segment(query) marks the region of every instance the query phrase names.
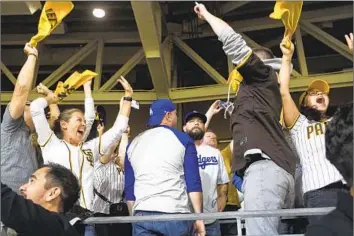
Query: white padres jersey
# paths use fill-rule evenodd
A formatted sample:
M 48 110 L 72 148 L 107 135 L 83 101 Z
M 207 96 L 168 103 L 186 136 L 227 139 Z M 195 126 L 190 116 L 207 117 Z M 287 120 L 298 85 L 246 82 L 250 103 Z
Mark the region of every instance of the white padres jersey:
M 294 125 L 290 130 L 290 134 L 294 144 L 302 166 L 302 187 L 303 193 L 321 188 L 335 182 L 343 180 L 343 178 L 336 168 L 326 159 L 325 138 L 325 132 L 327 124 L 330 120 L 323 122 L 310 121 L 303 115 L 301 113 Z
M 204 144 L 200 145 L 201 146 L 196 146 L 198 157 L 199 171 L 201 179 L 202 184 L 203 196 L 203 213 L 212 213 L 217 212 L 217 185 L 226 184 L 230 181 L 226 169 L 223 158 L 219 150 Z M 210 224 L 216 221 L 214 220 L 205 220 L 205 224 Z

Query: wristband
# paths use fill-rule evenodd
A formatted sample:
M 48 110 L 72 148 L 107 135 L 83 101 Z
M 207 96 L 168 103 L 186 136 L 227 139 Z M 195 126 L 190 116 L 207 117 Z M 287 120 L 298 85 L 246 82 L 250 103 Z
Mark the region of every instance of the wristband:
M 131 102 L 133 101 L 132 97 L 123 97 L 123 100 Z
M 28 56 L 33 55 L 36 59 L 37 61 L 38 57 L 38 56 L 33 53 L 29 53 Z

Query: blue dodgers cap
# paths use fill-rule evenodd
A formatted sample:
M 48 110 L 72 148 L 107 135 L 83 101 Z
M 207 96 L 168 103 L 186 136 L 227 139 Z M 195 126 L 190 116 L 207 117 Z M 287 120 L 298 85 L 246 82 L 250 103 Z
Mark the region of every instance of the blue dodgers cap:
M 192 118 L 196 117 L 200 118 L 203 122 L 205 124 L 207 120 L 207 118 L 204 114 L 197 111 L 194 111 L 187 113 L 184 120 L 184 124 L 185 124 Z
M 149 127 L 155 126 L 160 124 L 163 118 L 167 112 L 171 112 L 175 110 L 176 110 L 176 108 L 172 101 L 168 99 L 158 99 L 151 104 L 150 109 L 150 116 L 147 125 Z

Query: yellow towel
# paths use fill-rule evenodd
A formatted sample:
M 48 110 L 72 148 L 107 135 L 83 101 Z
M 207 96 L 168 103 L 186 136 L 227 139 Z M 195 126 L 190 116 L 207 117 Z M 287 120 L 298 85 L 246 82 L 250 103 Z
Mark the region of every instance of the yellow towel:
M 63 18 L 67 16 L 70 13 L 74 6 L 72 2 L 71 1 L 61 2 L 55 2 L 47 1 L 43 7 L 38 26 L 38 31 L 37 35 L 33 36 L 30 41 L 29 44 L 34 47 L 36 47 L 38 42 L 42 41 L 45 38 L 62 22 Z
M 65 97 L 66 97 L 74 91 L 76 90 L 83 85 L 83 84 L 97 76 L 97 73 L 93 72 L 89 70 L 85 70 L 82 74 L 76 71 L 63 83 L 62 81 L 58 82 L 55 92 L 55 93 L 61 100 Z
M 279 19 L 281 19 L 285 27 L 284 39 L 286 39 L 286 48 L 290 48 L 291 43 L 290 43 L 292 36 L 295 32 L 300 18 L 303 4 L 303 1 L 276 1 L 276 3 L 274 7 L 274 12 L 270 14 L 269 18 L 281 20 Z

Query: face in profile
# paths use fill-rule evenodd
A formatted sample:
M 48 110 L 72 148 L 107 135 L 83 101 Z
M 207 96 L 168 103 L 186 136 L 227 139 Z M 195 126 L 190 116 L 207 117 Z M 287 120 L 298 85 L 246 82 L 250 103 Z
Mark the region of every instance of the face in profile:
M 197 117 L 193 117 L 186 123 L 184 127 L 184 131 L 194 140 L 202 140 L 205 132 L 205 125 L 203 121 L 199 118 Z
M 305 106 L 310 107 L 323 113 L 324 113 L 327 111 L 329 103 L 329 99 L 328 94 L 324 93 L 319 90 L 313 89 L 315 90 L 309 90 L 307 93 L 307 94 L 305 102 Z
M 203 138 L 203 143 L 212 147 L 217 148 L 217 137 L 215 133 L 209 131 L 207 132 L 206 132 Z
M 177 117 L 178 119 L 177 115 L 177 111 L 175 110 L 171 112 L 168 112 L 168 119 L 171 124 L 172 127 L 176 127 L 177 125 Z
M 59 187 L 47 188 L 46 189 L 47 179 L 46 177 L 49 170 L 49 168 L 47 167 L 43 167 L 34 172 L 29 179 L 29 181 L 25 184 L 20 187 L 20 192 L 24 197 L 25 198 L 34 202 L 35 203 L 44 207 L 50 202 L 56 198 L 59 197 L 61 191 Z

